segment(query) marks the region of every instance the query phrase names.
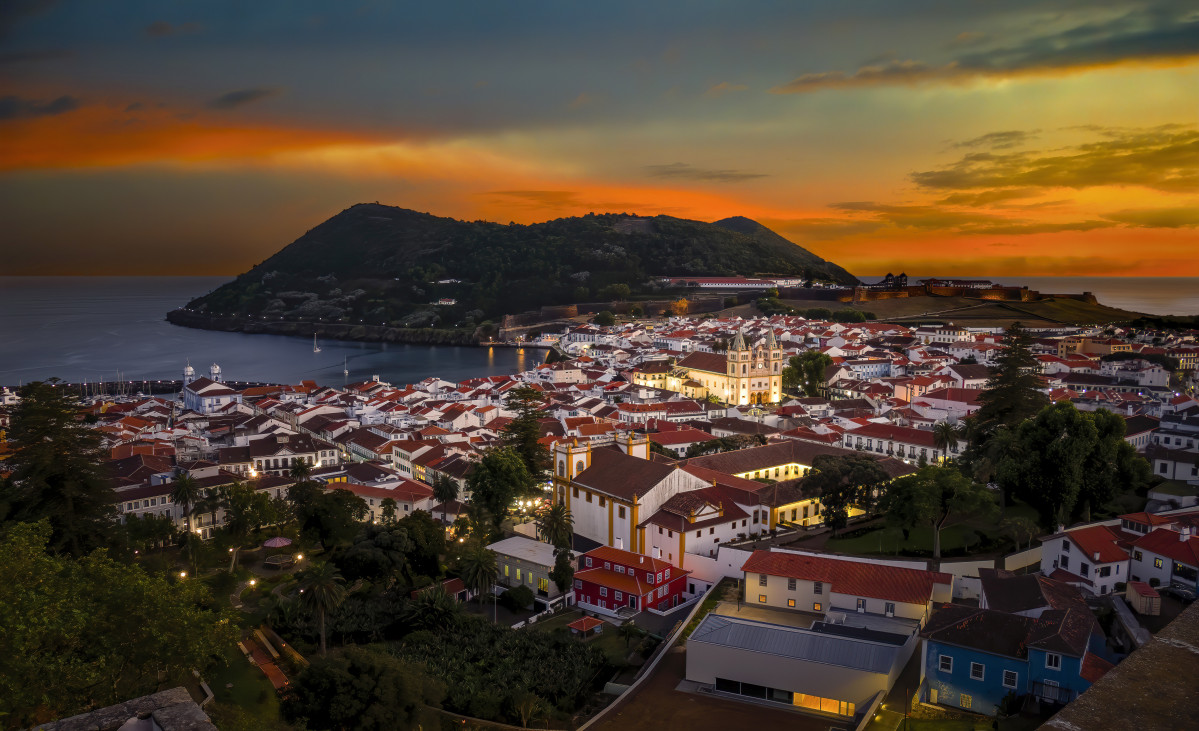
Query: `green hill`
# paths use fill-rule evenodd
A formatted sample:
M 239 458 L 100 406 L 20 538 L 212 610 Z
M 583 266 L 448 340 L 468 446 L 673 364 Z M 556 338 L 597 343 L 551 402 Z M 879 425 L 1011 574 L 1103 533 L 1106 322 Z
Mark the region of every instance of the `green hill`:
M 818 257 L 748 219 L 728 219 L 720 225 L 663 216 L 647 218 L 624 214 L 593 214 L 526 225 L 462 221 L 380 204 L 358 204 L 328 219 L 257 266 L 188 306 L 192 312 L 226 316 L 355 322 L 415 326 L 436 325 L 464 327 L 546 305 L 669 295 L 659 278 L 666 275 L 799 275 L 851 284 L 858 281 L 845 270 Z M 432 304 L 450 298 L 455 304 Z

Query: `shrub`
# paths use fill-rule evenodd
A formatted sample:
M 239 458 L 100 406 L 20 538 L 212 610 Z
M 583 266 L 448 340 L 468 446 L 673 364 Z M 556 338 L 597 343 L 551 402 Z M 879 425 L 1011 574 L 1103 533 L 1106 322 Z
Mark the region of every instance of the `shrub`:
M 1156 577 L 1152 577 L 1154 578 L 1150 578 L 1148 582 L 1149 586 L 1156 588 L 1160 585 L 1160 580 Z
M 522 584 L 516 587 L 506 590 L 501 594 L 500 601 L 504 606 L 514 611 L 528 608 L 534 602 L 534 595 L 532 590 L 527 586 Z
M 1114 587 L 1115 593 L 1125 593 L 1127 586 L 1125 582 L 1117 582 Z

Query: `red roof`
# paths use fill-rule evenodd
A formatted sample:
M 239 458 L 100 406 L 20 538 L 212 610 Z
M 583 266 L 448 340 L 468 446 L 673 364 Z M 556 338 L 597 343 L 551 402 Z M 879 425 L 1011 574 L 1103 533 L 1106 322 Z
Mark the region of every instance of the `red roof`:
M 1195 567 L 1199 567 L 1199 537 L 1191 536 L 1184 537 L 1179 532 L 1165 528 L 1158 528 L 1135 541 L 1133 545 L 1140 549 Z
M 1064 534 L 1091 560 L 1098 563 L 1113 563 L 1123 561 L 1129 558 L 1128 552 L 1117 544 L 1121 536 L 1109 526 L 1097 525 L 1068 531 Z
M 601 561 L 608 561 L 612 563 L 633 567 L 648 572 L 657 573 L 666 569 L 674 569 L 681 576 L 683 572 L 670 562 L 608 546 L 601 546 L 582 555 Z
M 603 624 L 602 620 L 587 616 L 568 624 L 567 626 L 572 629 L 585 633 L 590 631 L 596 627 Z
M 1087 652 L 1084 656 L 1080 671 L 1080 676 L 1092 684 L 1096 682 L 1115 666 L 1113 664 L 1089 652 Z
M 830 584 L 831 591 L 843 594 L 897 601 L 912 604 L 924 604 L 931 600 L 934 584 L 952 585 L 952 578 L 950 574 L 813 556 L 756 550 L 742 567 L 743 571 L 811 581 L 820 581 Z
M 1152 598 L 1155 597 L 1161 597 L 1157 590 L 1147 584 L 1148 583 L 1137 581 L 1132 581 L 1127 585 L 1131 588 L 1140 596 Z

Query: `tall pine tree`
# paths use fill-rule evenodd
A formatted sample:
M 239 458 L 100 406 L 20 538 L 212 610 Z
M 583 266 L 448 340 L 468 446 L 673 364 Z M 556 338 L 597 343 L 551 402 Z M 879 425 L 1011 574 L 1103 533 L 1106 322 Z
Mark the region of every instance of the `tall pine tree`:
M 538 441 L 541 435 L 539 421 L 547 416 L 544 408 L 544 397 L 540 391 L 530 386 L 521 386 L 511 390 L 506 397 L 505 405 L 507 409 L 517 414 L 503 429 L 504 445 L 513 448 L 519 455 L 530 475 L 535 479 L 541 479 L 548 471 L 552 462 L 548 449 Z
M 974 416 L 977 433 L 984 438 L 993 434 L 1000 427 L 1014 428 L 1027 419 L 1037 415 L 1048 403 L 1048 398 L 1039 391 L 1041 383 L 1036 375 L 1037 363 L 1031 352 L 1031 336 L 1017 321 L 1006 330 L 1002 349 L 998 355 L 989 379 L 978 399 L 980 407 Z
M 99 433 L 89 428 L 79 419 L 78 402 L 53 379 L 49 382 L 33 382 L 19 389 L 20 402 L 13 411 L 9 436 L 14 450 L 9 462 L 13 474 L 0 488 L 3 494 L 0 501 L 7 505 L 6 521 L 25 522 L 48 521 L 51 531 L 47 547 L 53 552 L 66 552 L 78 557 L 114 542 L 116 526 L 115 497 L 111 482 L 103 472 L 104 456 Z

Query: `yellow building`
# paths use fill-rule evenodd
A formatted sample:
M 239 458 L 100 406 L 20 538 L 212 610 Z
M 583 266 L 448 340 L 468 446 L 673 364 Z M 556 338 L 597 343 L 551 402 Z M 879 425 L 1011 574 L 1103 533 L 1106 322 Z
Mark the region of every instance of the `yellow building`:
M 783 364 L 783 352 L 769 329 L 763 342 L 753 347 L 746 344 L 743 334 L 739 331 L 726 353 L 693 352 L 682 358 L 666 380 L 665 388 L 693 398 L 712 396 L 721 401 L 733 405 L 744 405 L 779 402 L 782 396 L 781 379 Z

